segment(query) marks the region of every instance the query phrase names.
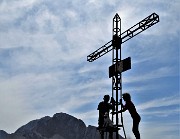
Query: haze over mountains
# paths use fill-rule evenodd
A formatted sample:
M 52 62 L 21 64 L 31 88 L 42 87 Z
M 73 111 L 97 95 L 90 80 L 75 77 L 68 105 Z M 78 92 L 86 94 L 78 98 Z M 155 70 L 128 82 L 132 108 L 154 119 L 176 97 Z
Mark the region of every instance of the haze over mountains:
M 98 131 L 95 126 L 90 126 L 86 127 L 85 123 L 81 120 L 74 117 L 65 113 L 57 113 L 53 115 L 53 117 L 46 116 L 40 119 L 35 120 L 31 121 L 25 125 L 16 130 L 15 133 L 9 134 L 2 130 L 0 130 L 0 139 L 100 139 L 100 135 Z M 121 136 L 120 139 L 123 139 Z

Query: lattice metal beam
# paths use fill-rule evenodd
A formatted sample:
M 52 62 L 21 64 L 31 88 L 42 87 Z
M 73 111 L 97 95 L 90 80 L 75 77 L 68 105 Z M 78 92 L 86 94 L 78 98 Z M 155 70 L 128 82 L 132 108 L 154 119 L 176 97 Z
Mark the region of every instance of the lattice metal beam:
M 137 35 L 150 27 L 159 22 L 159 16 L 155 13 L 153 13 L 147 17 L 135 25 L 124 32 L 119 36 L 122 38 L 122 43 L 123 43 Z
M 112 40 L 110 41 L 95 51 L 89 55 L 87 57 L 87 61 L 92 62 L 102 56 L 107 53 L 113 49 L 112 44 Z

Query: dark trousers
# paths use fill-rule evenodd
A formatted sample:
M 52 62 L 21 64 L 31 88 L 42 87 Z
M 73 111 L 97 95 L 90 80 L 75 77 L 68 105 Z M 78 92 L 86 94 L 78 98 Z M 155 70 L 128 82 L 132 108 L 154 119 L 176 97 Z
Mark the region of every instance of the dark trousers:
M 140 121 L 141 119 L 139 115 L 138 117 L 134 118 L 133 119 L 133 125 L 132 130 L 136 138 L 136 139 L 140 139 L 139 126 Z

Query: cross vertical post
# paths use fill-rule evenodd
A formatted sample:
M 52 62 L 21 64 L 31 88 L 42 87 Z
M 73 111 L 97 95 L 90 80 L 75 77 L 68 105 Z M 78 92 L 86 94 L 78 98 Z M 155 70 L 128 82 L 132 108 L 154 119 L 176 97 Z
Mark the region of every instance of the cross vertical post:
M 116 14 L 113 19 L 113 35 L 112 42 L 113 40 L 112 44 L 114 49 L 113 48 L 112 54 L 113 52 L 112 57 L 112 66 L 113 64 L 117 65 L 115 66 L 115 71 L 117 71 L 118 65 L 116 64 L 121 61 L 121 37 L 119 37 L 121 33 L 121 19 L 118 14 Z M 114 97 L 114 91 L 115 93 L 115 98 L 116 96 L 115 102 L 116 100 L 115 106 L 115 110 L 116 112 L 118 111 L 119 99 L 119 92 L 120 94 L 120 98 L 122 95 L 122 82 L 121 73 L 116 72 L 115 77 L 115 80 L 113 76 L 112 78 L 112 97 Z M 115 125 L 118 130 L 119 121 L 118 113 L 116 113 L 116 123 Z M 116 139 L 120 138 L 119 137 L 118 131 L 117 129 L 116 134 Z M 112 114 L 112 120 L 114 119 Z

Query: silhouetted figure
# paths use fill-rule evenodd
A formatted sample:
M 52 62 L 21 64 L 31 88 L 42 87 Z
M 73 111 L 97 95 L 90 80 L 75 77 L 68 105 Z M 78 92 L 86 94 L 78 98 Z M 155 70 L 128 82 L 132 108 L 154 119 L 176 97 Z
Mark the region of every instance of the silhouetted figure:
M 132 130 L 136 138 L 136 139 L 140 139 L 139 126 L 139 125 L 141 118 L 139 114 L 138 114 L 134 105 L 132 101 L 131 102 L 131 97 L 129 93 L 124 93 L 123 95 L 123 99 L 126 103 L 124 106 L 121 101 L 122 108 L 123 109 L 119 111 L 116 113 L 120 113 L 125 111 L 128 110 L 133 120 L 133 125 Z M 117 112 L 111 112 L 114 114 Z
M 105 100 L 101 102 L 100 102 L 98 106 L 97 110 L 99 110 L 99 118 L 98 122 L 99 126 L 98 128 L 99 128 L 101 134 L 101 138 L 103 139 L 104 137 L 104 131 L 102 130 L 100 130 L 104 128 L 104 123 L 105 125 L 104 120 L 104 118 L 107 118 L 105 117 L 106 115 L 109 119 L 109 112 L 111 109 L 114 110 L 114 104 L 115 102 L 113 98 L 111 98 L 111 103 L 113 104 L 108 103 L 110 99 L 110 96 L 109 95 L 105 95 L 103 99 Z

